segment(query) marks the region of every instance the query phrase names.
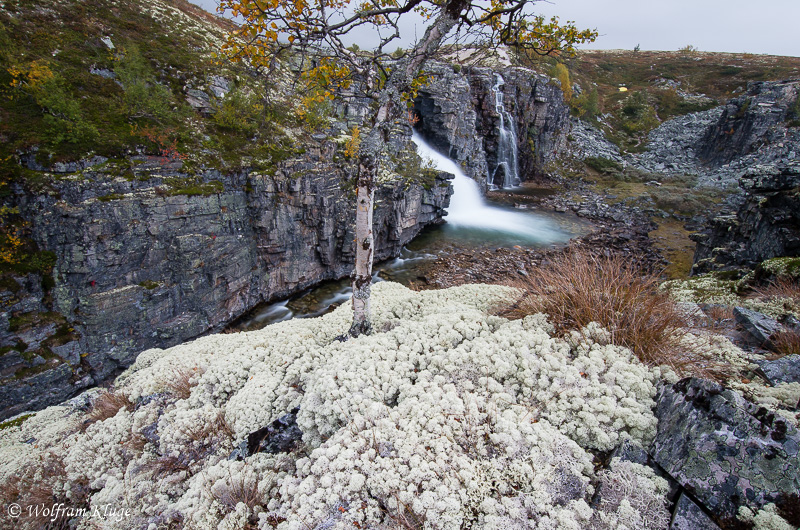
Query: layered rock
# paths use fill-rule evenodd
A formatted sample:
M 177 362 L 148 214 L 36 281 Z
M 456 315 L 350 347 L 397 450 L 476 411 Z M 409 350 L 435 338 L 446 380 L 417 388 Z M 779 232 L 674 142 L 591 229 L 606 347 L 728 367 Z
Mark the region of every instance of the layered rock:
M 330 161 L 337 150 L 336 142 L 322 141 L 308 145 L 304 157 L 283 164 L 274 174 L 243 171 L 226 174 L 210 170 L 194 177 L 180 172 L 176 165 L 158 157 L 135 157 L 133 177 L 122 178 L 96 167 L 52 179 L 47 194 L 16 190 L 20 212 L 31 223 L 33 240 L 57 256 L 52 282 L 43 290 L 41 277 L 19 278 L 24 285 L 0 294 L 6 301 L 0 329 L 2 384 L 0 388 L 1 417 L 64 400 L 80 388 L 99 382 L 134 360 L 137 352 L 154 347 L 167 347 L 220 328 L 261 302 L 284 297 L 321 281 L 344 277 L 353 270 L 354 195 L 346 186 L 346 175 Z M 441 221 L 451 190 L 445 174 L 398 178 L 377 188 L 374 218 L 376 262 L 397 254 L 424 226 Z
M 800 195 L 797 190 L 800 185 L 800 166 L 793 165 L 784 167 L 758 166 L 749 169 L 739 182 L 744 194 L 729 210 L 711 220 L 704 232 L 692 236 L 697 243 L 692 272 L 696 274 L 717 270 L 752 268 L 768 258 L 800 255 Z
M 629 162 L 645 170 L 658 173 L 696 175 L 701 184 L 725 187 L 736 183 L 737 178 L 751 166 L 767 164 L 779 166 L 797 162 L 800 142 L 800 128 L 792 121 L 798 119 L 793 108 L 800 92 L 800 81 L 791 81 L 750 83 L 746 93 L 722 106 L 706 111 L 680 116 L 665 122 L 650 133 L 646 153 L 628 156 Z
M 566 149 L 567 136 L 571 127 L 569 109 L 564 101 L 562 90 L 547 77 L 524 68 L 510 67 L 495 71 L 485 67 L 466 67 L 456 72 L 451 65 L 435 63 L 428 68 L 433 82 L 420 90 L 413 110 L 420 120 L 416 127 L 431 144 L 463 165 L 467 174 L 477 180 L 485 190 L 498 164 L 499 123 L 500 117 L 496 107 L 495 87 L 498 73 L 505 81 L 501 87 L 505 109 L 513 118 L 516 131 L 519 175 L 524 182 L 547 177 L 552 171 L 552 165 Z

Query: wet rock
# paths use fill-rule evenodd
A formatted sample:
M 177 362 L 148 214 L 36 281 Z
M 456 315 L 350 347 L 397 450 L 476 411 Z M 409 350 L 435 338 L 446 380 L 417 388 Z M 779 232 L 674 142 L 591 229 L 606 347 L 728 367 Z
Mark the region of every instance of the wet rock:
M 673 512 L 673 518 L 670 526 L 670 530 L 719 530 L 719 526 L 685 493 L 682 493 Z
M 770 347 L 772 337 L 783 330 L 783 326 L 773 319 L 759 312 L 741 307 L 735 307 L 733 311 L 736 322 L 742 327 L 755 345 L 759 347 Z
M 766 376 L 770 384 L 775 385 L 795 382 L 800 383 L 800 355 L 795 354 L 788 355 L 776 360 L 756 360 L 755 362 L 759 365 Z
M 673 385 L 665 385 L 659 392 L 655 414 L 658 419 L 658 431 L 649 452 L 658 464 L 675 479 L 721 523 L 728 522 L 734 525 L 738 508 L 743 505 L 757 509 L 768 503 L 777 502 L 800 489 L 800 476 L 796 472 L 800 467 L 800 435 L 793 426 L 780 417 L 747 401 L 736 392 L 709 381 L 688 377 Z

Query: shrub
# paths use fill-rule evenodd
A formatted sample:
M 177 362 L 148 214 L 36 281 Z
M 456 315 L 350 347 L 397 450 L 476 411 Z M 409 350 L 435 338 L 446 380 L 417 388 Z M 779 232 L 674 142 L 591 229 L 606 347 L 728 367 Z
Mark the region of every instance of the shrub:
M 611 343 L 629 348 L 643 362 L 653 365 L 667 365 L 679 371 L 704 372 L 708 368 L 700 366 L 700 360 L 685 348 L 681 339 L 686 335 L 688 323 L 686 317 L 669 294 L 659 289 L 660 280 L 656 276 L 649 274 L 640 266 L 619 255 L 608 257 L 581 250 L 574 250 L 540 268 L 532 270 L 527 278 L 513 285 L 523 291 L 500 314 L 517 319 L 537 312 L 547 314 L 559 333 L 565 334 L 572 330 L 580 330 L 592 322 L 598 323 L 611 334 Z
M 254 135 L 264 118 L 264 112 L 265 106 L 258 96 L 253 91 L 240 87 L 236 87 L 226 95 L 213 117 L 216 124 L 221 127 L 250 136 Z
M 562 63 L 557 63 L 550 71 L 550 75 L 560 82 L 562 92 L 563 92 L 565 102 L 569 103 L 572 98 L 572 89 L 569 72 L 566 66 Z
M 620 164 L 613 160 L 601 157 L 589 157 L 584 160 L 584 162 L 587 166 L 601 173 L 610 173 L 619 172 L 623 170 L 622 166 Z

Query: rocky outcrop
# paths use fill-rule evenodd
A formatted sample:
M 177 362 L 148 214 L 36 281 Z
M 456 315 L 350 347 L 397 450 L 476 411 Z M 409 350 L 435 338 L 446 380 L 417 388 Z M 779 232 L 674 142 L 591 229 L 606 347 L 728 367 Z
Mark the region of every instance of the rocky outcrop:
M 451 158 L 460 162 L 466 174 L 480 183 L 485 188 L 488 169 L 484 148 L 484 138 L 477 133 L 478 114 L 472 94 L 469 79 L 449 64 L 431 63 L 427 70 L 432 77 L 432 82 L 420 90 L 414 102 L 414 114 L 418 120 L 415 127 L 430 145 Z
M 334 141 L 309 142 L 303 157 L 283 163 L 275 172 L 204 172 L 195 177 L 181 172 L 178 165 L 159 157 L 134 157 L 132 174 L 117 177 L 101 166 L 53 177 L 46 193 L 30 193 L 18 187 L 16 199 L 22 214 L 31 223 L 33 240 L 57 257 L 51 281 L 43 289 L 41 276 L 18 278 L 19 288 L 6 288 L 0 295 L 6 301 L 0 322 L 0 376 L 0 418 L 61 401 L 79 389 L 98 382 L 131 363 L 138 352 L 155 347 L 168 347 L 208 332 L 216 331 L 259 303 L 284 297 L 321 281 L 347 276 L 353 269 L 354 195 L 346 186 L 346 175 L 330 161 L 338 148 Z M 451 191 L 446 174 L 400 179 L 377 188 L 374 218 L 376 262 L 394 256 L 426 225 L 440 222 Z
M 432 77 L 431 83 L 420 90 L 413 109 L 420 120 L 416 126 L 424 138 L 443 153 L 462 163 L 467 174 L 480 183 L 485 190 L 497 166 L 500 116 L 496 108 L 496 95 L 494 89 L 497 73 L 503 77 L 505 83 L 501 86 L 505 108 L 513 118 L 516 131 L 519 175 L 523 181 L 540 179 L 552 172 L 551 166 L 565 150 L 570 126 L 570 115 L 560 87 L 548 78 L 524 68 L 510 67 L 495 71 L 481 67 L 466 67 L 456 72 L 451 65 L 433 63 L 428 70 Z
M 745 506 L 756 511 L 767 504 L 785 505 L 800 488 L 800 435 L 792 425 L 779 416 L 747 401 L 734 391 L 712 382 L 699 379 L 684 379 L 675 384 L 662 386 L 655 411 L 658 421 L 658 432 L 650 450 L 653 459 L 709 512 L 722 528 L 736 528 L 739 507 Z
M 800 129 L 794 121 L 797 117 L 793 108 L 800 92 L 800 81 L 790 81 L 749 83 L 746 94 L 729 101 L 726 105 L 707 111 L 680 116 L 665 122 L 650 133 L 646 153 L 628 156 L 628 161 L 637 167 L 651 172 L 681 175 L 696 175 L 700 184 L 724 187 L 733 184 L 744 171 L 753 166 L 767 164 L 781 166 L 796 162 L 800 151 Z
M 746 95 L 730 100 L 726 105 L 718 121 L 707 130 L 697 154 L 702 162 L 712 167 L 719 167 L 736 159 L 758 151 L 762 158 L 761 163 L 767 162 L 763 158 L 765 151 L 779 151 L 786 147 L 787 136 L 786 123 L 789 119 L 790 109 L 800 93 L 800 80 L 787 82 L 758 82 L 749 84 Z M 793 151 L 797 148 L 796 144 L 789 147 Z
M 739 184 L 744 192 L 743 196 L 724 213 L 710 220 L 709 225 L 703 232 L 692 236 L 697 243 L 692 272 L 698 274 L 716 270 L 752 268 L 768 258 L 800 255 L 800 166 L 794 165 L 785 167 L 759 166 L 751 168 L 740 179 Z

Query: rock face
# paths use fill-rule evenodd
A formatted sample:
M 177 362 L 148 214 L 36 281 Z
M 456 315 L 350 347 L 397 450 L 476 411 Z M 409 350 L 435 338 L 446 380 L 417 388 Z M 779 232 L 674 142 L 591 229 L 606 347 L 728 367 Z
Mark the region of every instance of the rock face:
M 759 166 L 750 169 L 740 178 L 739 185 L 745 192 L 744 196 L 725 213 L 711 220 L 709 225 L 703 232 L 692 236 L 697 243 L 692 273 L 697 274 L 715 270 L 724 270 L 753 267 L 769 258 L 800 255 L 800 195 L 797 190 L 800 185 L 800 166 L 792 165 L 783 167 Z
M 571 127 L 569 111 L 560 88 L 547 77 L 523 68 L 509 67 L 496 72 L 488 68 L 471 67 L 455 72 L 452 66 L 434 63 L 428 69 L 433 79 L 429 85 L 421 89 L 415 102 L 414 111 L 420 120 L 416 127 L 432 145 L 464 165 L 467 174 L 480 183 L 483 190 L 488 187 L 497 166 L 500 116 L 496 107 L 495 88 L 498 73 L 505 81 L 501 87 L 505 109 L 513 118 L 516 132 L 519 175 L 522 180 L 535 180 L 548 175 L 552 171 L 549 167 L 566 149 L 567 136 Z
M 650 133 L 646 153 L 627 156 L 628 162 L 650 172 L 680 175 L 697 175 L 699 184 L 725 187 L 734 183 L 749 167 L 767 164 L 781 167 L 797 161 L 800 142 L 800 129 L 791 120 L 797 119 L 792 108 L 800 92 L 800 81 L 796 81 L 750 83 L 746 94 L 729 101 L 726 105 L 705 111 L 677 117 L 664 123 Z
M 655 412 L 658 422 L 658 432 L 649 452 L 659 465 L 712 514 L 721 527 L 734 526 L 738 508 L 743 505 L 756 510 L 769 503 L 782 504 L 800 489 L 800 435 L 794 427 L 783 419 L 747 401 L 736 392 L 709 381 L 690 378 L 663 387 L 658 397 Z
M 789 82 L 758 82 L 749 84 L 747 94 L 729 101 L 726 105 L 718 121 L 708 129 L 702 141 L 698 156 L 706 164 L 713 167 L 718 167 L 759 150 L 762 157 L 765 153 L 761 150 L 775 150 L 777 155 L 785 146 L 792 150 L 798 145 L 790 146 L 779 145 L 787 141 L 787 131 L 784 125 L 788 120 L 791 106 L 797 99 L 800 88 L 800 81 Z
M 57 256 L 51 285 L 43 289 L 41 276 L 17 279 L 24 284 L 0 294 L 7 301 L 0 322 L 1 418 L 57 402 L 131 364 L 138 352 L 155 347 L 167 347 L 220 328 L 261 302 L 284 297 L 321 281 L 344 277 L 353 270 L 354 196 L 343 185 L 345 175 L 331 163 L 337 145 L 330 140 L 307 146 L 304 158 L 284 163 L 274 174 L 206 171 L 198 179 L 182 173 L 159 157 L 141 157 L 134 160 L 134 177 L 126 179 L 92 168 L 55 179 L 46 194 L 16 190 L 20 211 L 31 223 L 34 241 Z M 443 173 L 424 181 L 402 179 L 377 188 L 374 221 L 376 262 L 394 256 L 426 225 L 441 222 L 452 189 Z

